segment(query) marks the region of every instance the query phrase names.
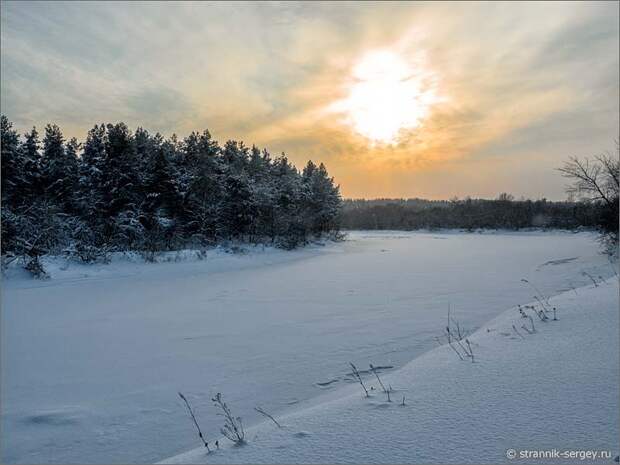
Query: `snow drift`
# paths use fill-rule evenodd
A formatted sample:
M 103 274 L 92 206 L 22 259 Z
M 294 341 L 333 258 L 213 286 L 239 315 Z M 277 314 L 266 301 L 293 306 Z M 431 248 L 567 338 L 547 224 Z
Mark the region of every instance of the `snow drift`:
M 512 308 L 486 324 L 468 338 L 473 346 L 476 362 L 462 361 L 446 346 L 439 347 L 414 360 L 401 369 L 383 377 L 383 383 L 393 385 L 392 402 L 387 402 L 377 383 L 368 377 L 367 383 L 375 388 L 367 399 L 357 384 L 341 390 L 340 397 L 279 418 L 282 429 L 268 422 L 248 431 L 249 441 L 245 447 L 227 447 L 207 455 L 202 448 L 169 459 L 165 463 L 560 463 L 563 456 L 533 460 L 534 454 L 565 454 L 569 463 L 610 463 L 619 451 L 618 332 L 618 280 L 612 279 L 598 285 L 569 291 L 550 299 L 550 305 L 557 308 L 558 321 L 537 321 L 535 333 L 515 332 L 513 326 L 521 328 L 523 319 L 516 308 Z M 399 401 L 405 395 L 405 406 Z

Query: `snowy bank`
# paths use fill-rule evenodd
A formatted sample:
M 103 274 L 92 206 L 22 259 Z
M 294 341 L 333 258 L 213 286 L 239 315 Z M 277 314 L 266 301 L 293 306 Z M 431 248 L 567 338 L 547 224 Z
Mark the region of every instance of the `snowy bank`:
M 338 391 L 338 397 L 277 418 L 284 428 L 279 429 L 271 422 L 263 423 L 247 431 L 248 444 L 240 447 L 226 446 L 208 455 L 202 447 L 169 459 L 165 463 L 532 463 L 610 463 L 619 453 L 619 408 L 618 281 L 612 278 L 600 284 L 566 292 L 550 299 L 550 305 L 557 308 L 558 321 L 534 319 L 536 333 L 529 334 L 521 325 L 532 326 L 514 307 L 490 321 L 469 337 L 476 361 L 463 361 L 445 344 L 415 359 L 398 371 L 382 376 L 384 384 L 391 384 L 395 391 L 389 404 L 376 382 L 367 377 L 366 383 L 375 387 L 370 398 L 365 398 L 359 385 L 350 385 Z M 612 458 L 592 459 L 592 452 L 611 451 Z M 549 458 L 519 458 L 529 454 L 533 457 L 546 450 Z M 512 449 L 518 458 L 510 460 Z M 562 453 L 573 457 L 563 460 Z
M 316 240 L 294 250 L 285 250 L 272 245 L 243 243 L 210 247 L 157 252 L 151 256 L 141 252 L 114 252 L 109 254 L 104 261 L 88 263 L 66 256 L 58 255 L 44 255 L 39 259 L 47 275 L 45 279 L 34 279 L 30 273 L 24 269 L 23 260 L 14 260 L 3 271 L 2 275 L 5 285 L 24 285 L 18 281 L 27 281 L 31 287 L 49 280 L 60 281 L 77 281 L 89 279 L 128 277 L 138 275 L 160 275 L 164 273 L 173 273 L 197 271 L 204 273 L 210 273 L 237 270 L 275 264 L 311 256 L 322 251 L 334 242 L 327 240 Z

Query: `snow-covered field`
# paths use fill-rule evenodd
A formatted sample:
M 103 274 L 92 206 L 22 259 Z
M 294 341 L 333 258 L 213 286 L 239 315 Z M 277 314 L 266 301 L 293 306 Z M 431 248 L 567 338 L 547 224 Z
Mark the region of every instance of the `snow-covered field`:
M 167 463 L 561 463 L 613 463 L 619 452 L 619 409 L 618 280 L 613 278 L 606 282 L 567 292 L 548 300 L 550 305 L 557 308 L 557 320 L 536 321 L 531 334 L 521 327 L 530 327 L 529 320 L 521 317 L 517 308 L 510 309 L 486 324 L 468 339 L 473 347 L 474 361 L 462 361 L 445 345 L 423 355 L 396 372 L 384 376 L 381 382 L 394 388 L 389 402 L 372 376 L 365 381 L 374 388 L 367 399 L 358 384 L 340 390 L 340 397 L 279 418 L 280 428 L 269 421 L 247 432 L 248 442 L 241 447 L 228 446 L 207 454 L 203 447 L 169 459 Z
M 52 280 L 34 281 L 16 272 L 2 283 L 2 462 L 155 462 L 196 447 L 197 436 L 176 391 L 183 391 L 195 408 L 206 437 L 216 439 L 222 422 L 209 399 L 220 391 L 233 410 L 250 426 L 263 420 L 252 408 L 259 405 L 277 416 L 285 415 L 286 428 L 277 432 L 267 424 L 251 430 L 247 447 L 219 451 L 214 462 L 310 461 L 397 462 L 500 460 L 507 448 L 543 447 L 610 448 L 609 440 L 618 435 L 617 398 L 618 374 L 618 288 L 610 282 L 594 289 L 571 291 L 592 282 L 582 272 L 607 279 L 614 271 L 589 233 L 543 232 L 482 234 L 440 233 L 356 232 L 346 242 L 289 252 L 254 249 L 244 256 L 213 252 L 205 259 L 153 264 L 117 259 L 105 266 L 50 265 Z M 502 335 L 513 311 L 488 324 L 505 309 L 532 301 L 534 290 L 520 279 L 527 278 L 548 296 L 571 290 L 559 297 L 560 321 L 546 324 L 524 341 Z M 382 374 L 409 399 L 406 407 L 386 404 L 379 395 L 364 401 L 347 378 L 349 360 L 365 368 L 369 362 L 388 368 Z M 446 347 L 433 350 L 451 305 L 453 316 L 469 329 L 483 328 L 475 337 L 475 351 L 480 353 L 474 364 L 459 361 Z M 206 461 L 202 450 L 183 456 L 183 460 Z M 551 442 L 547 430 L 564 435 L 565 442 Z M 503 367 L 515 365 L 509 377 Z

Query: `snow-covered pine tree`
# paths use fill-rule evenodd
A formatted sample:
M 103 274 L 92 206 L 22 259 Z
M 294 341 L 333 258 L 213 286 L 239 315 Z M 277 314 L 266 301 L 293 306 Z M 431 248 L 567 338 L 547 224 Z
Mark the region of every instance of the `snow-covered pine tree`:
M 21 230 L 20 217 L 17 210 L 21 203 L 21 194 L 25 184 L 24 173 L 25 160 L 19 145 L 19 136 L 8 119 L 3 114 L 0 118 L 0 125 L 1 171 L 2 175 L 1 190 L 2 220 L 2 254 L 4 255 L 8 252 L 16 252 L 19 247 Z
M 151 147 L 152 151 L 148 156 L 140 192 L 144 197 L 141 205 L 140 222 L 144 228 L 145 242 L 148 249 L 152 251 L 172 249 L 177 231 L 176 218 L 181 209 L 181 201 L 176 180 L 177 176 L 172 160 L 175 155 L 175 145 L 167 142 Z
M 97 208 L 103 217 L 103 234 L 105 242 L 121 248 L 130 248 L 139 243 L 143 233 L 138 217 L 138 211 L 139 191 L 141 187 L 140 171 L 133 138 L 125 123 L 118 123 L 114 125 L 110 124 L 106 126 L 107 136 L 105 142 L 105 148 L 104 157 L 101 164 L 101 184 L 95 195 Z
M 8 118 L 1 118 L 2 150 L 2 216 L 3 254 L 29 257 L 28 266 L 34 273 L 42 272 L 38 258 L 40 254 L 64 252 L 85 261 L 95 260 L 109 251 L 146 248 L 154 252 L 176 247 L 212 244 L 220 239 L 263 240 L 268 237 L 283 247 L 294 247 L 305 241 L 310 234 L 318 234 L 333 228 L 340 202 L 339 192 L 323 165 L 308 164 L 301 175 L 285 155 L 272 159 L 269 153 L 233 140 L 220 147 L 208 131 L 191 134 L 181 142 L 174 135 L 166 140 L 160 133 L 153 136 L 141 127 L 133 135 L 124 123 L 95 125 L 88 133 L 83 147 L 75 137 L 66 142 L 60 128 L 54 124 L 47 125 L 41 147 L 36 128 L 25 134 L 22 142 Z
M 228 173 L 223 180 L 223 196 L 218 215 L 219 222 L 218 227 L 218 234 L 222 237 L 229 239 L 236 238 L 247 240 L 254 221 L 256 212 L 252 190 L 248 176 L 244 173 L 239 174 L 233 173 Z
M 103 237 L 103 215 L 98 210 L 103 187 L 103 165 L 105 157 L 105 148 L 107 136 L 105 127 L 102 123 L 101 125 L 96 125 L 88 132 L 81 157 L 79 158 L 78 177 L 78 183 L 75 203 L 80 216 L 83 218 L 93 231 L 95 243 L 92 245 L 102 245 Z
M 34 126 L 29 133 L 24 134 L 24 141 L 22 145 L 22 149 L 24 156 L 24 175 L 26 183 L 25 191 L 23 194 L 23 201 L 28 202 L 33 201 L 42 194 L 43 190 L 41 175 L 41 163 L 40 144 L 38 132 Z
M 279 238 L 282 245 L 286 248 L 291 248 L 297 246 L 305 240 L 306 236 L 301 206 L 302 200 L 302 187 L 301 178 L 297 170 L 293 165 L 289 163 L 288 158 L 283 154 L 275 159 L 273 168 L 274 176 L 275 199 L 274 238 Z
M 251 150 L 247 170 L 251 186 L 255 213 L 250 233 L 257 241 L 271 237 L 272 233 L 275 211 L 275 203 L 274 186 L 272 181 L 271 164 L 271 158 L 269 154 L 266 150 L 261 151 L 254 145 Z
M 20 204 L 23 196 L 23 190 L 26 184 L 25 173 L 25 167 L 26 161 L 24 151 L 20 149 L 19 137 L 12 124 L 5 116 L 1 116 L 0 121 L 2 186 L 1 192 L 2 196 L 2 208 L 14 208 Z
M 307 222 L 307 226 L 313 234 L 319 235 L 330 230 L 335 226 L 334 222 L 338 214 L 341 204 L 341 199 L 339 191 L 339 187 L 334 184 L 333 178 L 330 178 L 325 167 L 322 163 L 317 167 L 312 161 L 309 161 L 304 169 L 302 174 L 304 205 L 304 217 Z
M 41 161 L 42 182 L 44 189 L 44 196 L 59 212 L 68 213 L 72 212 L 74 208 L 74 195 L 78 180 L 78 161 L 75 147 L 65 147 L 64 138 L 60 129 L 57 125 L 48 124 L 45 129 L 45 136 L 43 140 L 43 155 Z
M 219 157 L 220 149 L 217 143 L 213 140 L 209 131 L 205 130 L 202 134 L 193 133 L 184 140 L 182 147 L 182 155 L 180 159 L 180 170 L 181 184 L 180 188 L 184 193 L 183 209 L 180 213 L 184 227 L 184 235 L 194 241 L 206 243 L 215 241 L 218 225 L 218 211 L 223 195 L 223 187 L 221 181 L 223 166 Z

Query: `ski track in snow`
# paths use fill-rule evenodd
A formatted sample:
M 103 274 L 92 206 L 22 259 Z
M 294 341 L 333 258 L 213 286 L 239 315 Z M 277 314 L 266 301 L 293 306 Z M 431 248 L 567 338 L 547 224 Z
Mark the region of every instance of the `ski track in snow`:
M 51 280 L 35 282 L 16 271 L 2 282 L 2 462 L 98 462 L 135 463 L 156 461 L 190 449 L 197 443 L 194 429 L 175 392 L 183 391 L 194 407 L 207 438 L 217 437 L 221 425 L 210 398 L 221 391 L 229 405 L 250 426 L 264 419 L 252 409 L 258 404 L 276 416 L 341 397 L 343 389 L 354 389 L 348 361 L 366 371 L 368 364 L 395 367 L 380 374 L 387 377 L 411 360 L 436 347 L 434 339 L 445 325 L 447 306 L 468 331 L 482 326 L 504 309 L 531 301 L 534 292 L 519 280 L 526 277 L 548 295 L 590 283 L 581 271 L 608 277 L 613 271 L 590 233 L 545 232 L 468 234 L 453 232 L 352 232 L 346 242 L 288 252 L 254 247 L 246 256 L 208 251 L 207 259 L 151 264 L 116 257 L 109 265 L 79 265 L 50 261 Z M 388 407 L 373 399 L 368 408 L 382 410 Z M 312 439 L 320 436 L 309 427 L 302 428 Z M 409 397 L 412 389 L 393 383 Z M 541 262 L 559 262 L 539 269 Z M 291 451 L 278 445 L 283 455 Z M 503 338 L 498 330 L 489 333 Z

